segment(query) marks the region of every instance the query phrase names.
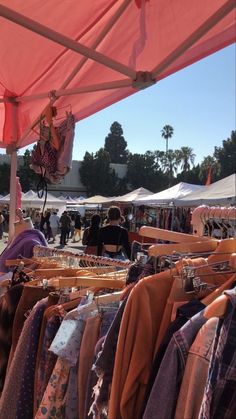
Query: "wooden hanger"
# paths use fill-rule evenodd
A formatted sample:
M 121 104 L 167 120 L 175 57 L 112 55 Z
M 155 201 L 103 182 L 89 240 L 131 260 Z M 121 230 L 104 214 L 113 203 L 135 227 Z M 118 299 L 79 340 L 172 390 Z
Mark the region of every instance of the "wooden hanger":
M 139 235 L 145 237 L 146 237 L 168 241 L 180 243 L 185 242 L 192 242 L 209 241 L 209 237 L 192 235 L 163 229 L 153 227 L 143 226 L 142 226 L 139 231 Z
M 185 242 L 174 244 L 158 244 L 150 246 L 148 250 L 148 255 L 151 256 L 156 257 L 166 255 L 170 255 L 174 252 L 181 253 L 197 253 L 210 252 L 215 251 L 218 245 L 218 241 L 214 240 L 208 240 L 210 241 L 196 242 Z
M 81 274 L 91 275 L 91 273 L 96 274 L 97 274 L 101 273 L 105 275 L 108 273 L 113 273 L 114 271 L 114 267 L 110 266 L 108 267 L 82 267 L 70 268 L 60 267 L 49 269 L 51 268 L 36 268 L 35 271 L 35 275 L 40 277 L 41 278 L 49 278 L 57 276 L 77 276 Z
M 89 277 L 85 277 L 79 276 L 81 277 L 66 277 L 52 278 L 48 280 L 48 286 L 50 287 L 52 286 L 57 288 L 58 289 L 70 287 L 89 287 L 118 289 L 122 289 L 125 285 L 125 280 L 123 279 L 110 279 L 88 276 Z
M 223 262 L 230 259 L 231 254 L 236 252 L 236 239 L 232 238 L 228 238 L 230 239 L 224 239 L 219 241 L 216 249 L 207 259 L 209 264 L 220 262 Z
M 231 288 L 235 280 L 236 282 L 236 273 L 235 273 L 229 277 L 225 282 L 225 283 L 215 290 L 210 294 L 203 299 L 201 300 L 203 304 L 207 306 L 212 303 L 226 290 Z M 229 265 L 234 271 L 236 268 L 236 253 L 232 253 L 234 254 L 230 255 L 229 261 Z

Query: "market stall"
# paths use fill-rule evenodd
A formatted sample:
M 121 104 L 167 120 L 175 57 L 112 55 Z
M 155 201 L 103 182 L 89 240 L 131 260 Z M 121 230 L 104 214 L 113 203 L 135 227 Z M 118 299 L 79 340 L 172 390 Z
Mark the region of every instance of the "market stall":
M 196 191 L 180 199 L 175 199 L 174 201 L 175 205 L 181 206 L 187 206 L 196 207 L 203 204 L 208 205 L 226 205 L 228 206 L 236 204 L 236 173 L 235 173 L 225 178 L 206 186 L 202 189 Z
M 48 254 L 46 245 L 36 249 L 39 260 L 29 257 L 32 275 L 26 276 L 16 260 L 8 261 L 15 270 L 15 282 L 11 280 L 0 302 L 2 342 L 0 348 L 2 353 L 0 417 L 12 419 L 19 417 L 26 419 L 49 417 L 88 417 L 89 412 L 97 418 L 104 413 L 110 418 L 133 418 L 142 416 L 146 419 L 174 417 L 201 417 L 235 417 L 235 388 L 229 380 L 224 381 L 224 392 L 228 398 L 222 397 L 222 382 L 218 377 L 224 377 L 225 359 L 230 373 L 234 371 L 235 349 L 234 341 L 235 292 L 230 290 L 235 281 L 235 258 L 231 258 L 236 250 L 235 240 L 215 241 L 179 243 L 180 251 L 198 255 L 200 249 L 212 253 L 200 264 L 198 259 L 184 258 L 191 271 L 185 270 L 181 255 L 175 267 L 169 265 L 172 248 L 151 245 L 149 257 L 168 256 L 155 272 L 154 265 L 136 267 L 127 279 L 110 278 L 107 273 L 101 279 L 81 272 L 79 262 L 71 254 L 63 253 L 59 255 L 59 263 L 65 273 L 65 264 L 76 268 L 75 276 L 58 278 L 49 270 L 57 256 L 53 249 Z M 65 106 L 72 111 L 76 122 L 121 99 L 151 85 L 178 70 L 234 42 L 235 38 L 235 0 L 152 1 L 106 0 L 67 3 L 55 1 L 45 2 L 11 0 L 2 0 L 0 7 L 1 22 L 0 137 L 0 146 L 6 148 L 11 157 L 10 214 L 13 226 L 16 204 L 16 150 L 38 140 L 38 129 L 43 116 L 52 114 L 56 103 L 58 112 Z M 187 355 L 192 344 L 204 351 L 207 343 L 209 351 L 213 342 L 215 350 L 205 366 L 192 368 Z M 179 301 L 190 301 L 183 307 L 178 307 L 179 316 L 175 319 L 180 327 L 184 325 L 171 340 L 163 341 Z M 99 300 L 95 294 L 98 287 L 109 293 Z M 44 270 L 41 277 L 36 271 L 38 262 Z M 210 320 L 220 316 L 219 326 Z M 49 120 L 50 133 L 56 134 Z M 122 288 L 122 296 L 114 293 Z M 163 358 L 163 343 L 167 349 Z M 212 397 L 212 387 L 218 397 Z M 85 294 L 81 295 L 81 290 L 86 287 Z M 51 281 L 44 281 L 52 274 Z M 93 256 L 92 264 L 98 260 Z

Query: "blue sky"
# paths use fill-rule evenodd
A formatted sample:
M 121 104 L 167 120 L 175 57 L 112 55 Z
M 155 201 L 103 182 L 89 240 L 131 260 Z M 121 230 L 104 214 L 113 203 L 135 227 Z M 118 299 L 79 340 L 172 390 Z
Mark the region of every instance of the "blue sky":
M 236 129 L 236 45 L 234 44 L 162 80 L 154 86 L 139 92 L 81 121 L 76 124 L 76 132 L 74 144 L 73 159 L 82 160 L 86 151 L 95 152 L 104 146 L 105 138 L 109 132 L 112 123 L 117 120 L 122 126 L 129 151 L 133 153 L 144 153 L 148 150 L 165 150 L 165 141 L 161 136 L 161 130 L 166 123 L 174 127 L 174 134 L 169 143 L 169 148 L 179 149 L 183 146 L 190 146 L 196 155 L 195 163 L 201 162 L 205 156 L 213 154 L 215 146 L 222 146 L 222 141 L 230 136 L 231 131 Z M 25 149 L 21 149 L 20 154 L 24 153 Z
M 117 120 L 122 126 L 129 151 L 133 153 L 144 153 L 148 150 L 165 150 L 165 142 L 161 136 L 161 130 L 166 123 L 174 127 L 174 134 L 169 143 L 169 148 L 178 149 L 185 145 L 191 147 L 196 155 L 195 163 L 201 162 L 204 157 L 213 154 L 215 146 L 221 146 L 223 140 L 228 138 L 232 130 L 236 128 L 236 46 L 232 45 L 170 76 L 151 87 L 117 103 L 77 123 L 73 159 L 82 160 L 86 151 L 93 152 L 104 146 L 105 138 L 109 132 L 112 123 Z

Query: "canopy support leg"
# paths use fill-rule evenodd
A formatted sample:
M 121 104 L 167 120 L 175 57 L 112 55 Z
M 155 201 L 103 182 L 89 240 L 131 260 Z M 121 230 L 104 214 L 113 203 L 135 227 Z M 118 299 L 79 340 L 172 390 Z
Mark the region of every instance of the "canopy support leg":
M 8 244 L 13 239 L 15 232 L 14 224 L 16 217 L 16 190 L 17 158 L 17 147 L 16 149 L 17 137 L 17 104 L 12 102 L 12 135 L 13 141 L 11 145 L 6 150 L 7 154 L 10 154 L 11 158 L 10 162 L 11 166 L 10 173 L 10 194 L 9 217 L 9 225 Z
M 10 182 L 10 195 L 9 216 L 9 229 L 8 242 L 9 242 L 13 239 L 15 231 L 14 230 L 14 225 L 16 214 L 16 183 L 17 163 L 17 152 L 18 151 L 14 150 L 11 153 L 11 161 Z

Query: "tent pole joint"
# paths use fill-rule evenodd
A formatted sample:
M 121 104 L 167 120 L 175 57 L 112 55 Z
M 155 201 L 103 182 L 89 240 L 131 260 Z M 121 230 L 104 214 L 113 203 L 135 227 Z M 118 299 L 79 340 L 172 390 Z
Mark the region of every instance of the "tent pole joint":
M 10 155 L 14 152 L 17 152 L 19 148 L 18 146 L 17 148 L 17 143 L 16 142 L 9 144 L 6 148 L 6 154 Z
M 151 86 L 155 84 L 156 83 L 156 79 L 153 76 L 151 72 L 147 71 L 137 71 L 136 73 L 136 77 L 133 81 L 132 83 L 132 87 L 138 90 L 141 90 Z

